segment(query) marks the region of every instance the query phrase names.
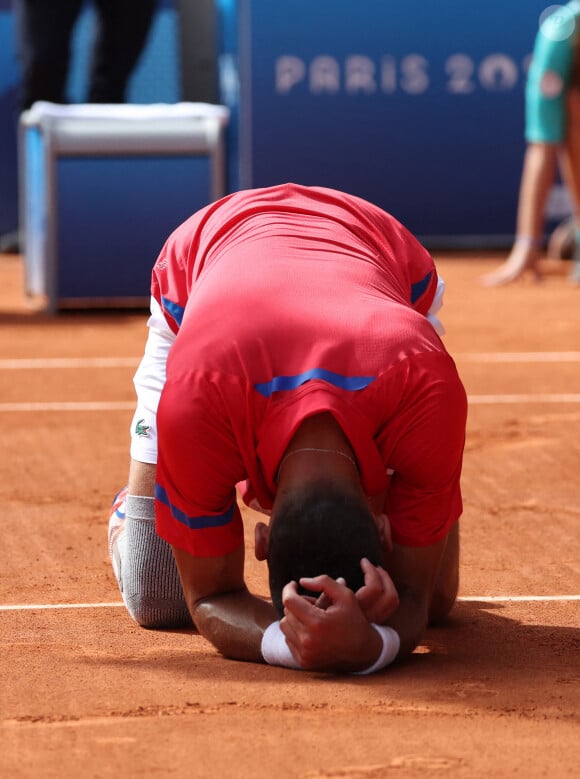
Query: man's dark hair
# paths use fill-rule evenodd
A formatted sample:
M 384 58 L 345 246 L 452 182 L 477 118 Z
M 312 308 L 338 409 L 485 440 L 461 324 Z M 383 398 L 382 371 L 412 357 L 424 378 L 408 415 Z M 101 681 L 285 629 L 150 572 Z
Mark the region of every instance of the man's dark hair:
M 270 591 L 273 603 L 279 615 L 283 617 L 282 590 L 287 583 L 293 580 L 298 583 L 298 591 L 304 594 L 316 595 L 299 587 L 299 578 L 326 574 L 333 578 L 343 577 L 351 590 L 356 591 L 364 584 L 364 576 L 359 562 L 364 556 L 375 565 L 384 565 L 384 551 L 374 519 L 364 499 L 355 495 L 334 482 L 324 480 L 282 497 L 274 515 L 270 534 L 268 559 Z

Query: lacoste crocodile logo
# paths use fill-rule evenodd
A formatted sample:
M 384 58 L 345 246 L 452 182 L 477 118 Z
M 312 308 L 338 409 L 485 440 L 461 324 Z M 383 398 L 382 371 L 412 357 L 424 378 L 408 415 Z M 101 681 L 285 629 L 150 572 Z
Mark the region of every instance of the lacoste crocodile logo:
M 148 437 L 149 435 L 150 426 L 145 424 L 145 420 L 141 419 L 136 423 L 135 430 L 135 434 L 140 437 Z

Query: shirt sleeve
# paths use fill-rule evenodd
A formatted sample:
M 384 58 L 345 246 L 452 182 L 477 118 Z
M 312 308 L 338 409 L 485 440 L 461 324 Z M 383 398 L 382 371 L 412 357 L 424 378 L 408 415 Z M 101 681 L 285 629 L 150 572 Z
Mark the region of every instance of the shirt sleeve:
M 429 252 L 412 233 L 389 214 L 383 213 L 382 217 L 384 228 L 384 234 L 388 237 L 384 252 L 386 273 L 393 273 L 390 283 L 401 291 L 404 302 L 426 317 L 434 301 L 438 286 L 438 275 L 434 260 Z
M 151 280 L 151 294 L 161 308 L 169 327 L 176 334 L 180 329 L 191 288 L 203 267 L 207 241 L 212 239 L 205 234 L 205 227 L 209 218 L 219 208 L 222 201 L 210 204 L 195 213 L 178 227 L 167 239 L 154 265 Z
M 392 277 L 389 281 L 390 288 L 400 290 L 402 301 L 423 316 L 427 315 L 435 300 L 438 287 L 439 279 L 435 263 L 431 255 L 423 245 L 405 228 L 401 227 L 391 239 L 391 245 L 385 254 L 389 257 L 387 261 L 387 273 L 392 273 Z
M 388 465 L 393 471 L 386 497 L 385 511 L 390 521 L 394 542 L 400 545 L 414 547 L 429 546 L 444 537 L 462 513 L 462 502 L 460 482 L 465 436 L 467 409 L 466 393 L 450 357 L 440 368 L 434 376 L 422 366 L 423 379 L 415 385 L 398 417 L 397 423 L 401 432 L 389 456 Z
M 426 317 L 434 302 L 439 281 L 435 263 L 431 255 L 413 235 L 408 233 L 407 240 L 409 244 L 408 248 L 409 286 L 409 302 L 412 308 Z

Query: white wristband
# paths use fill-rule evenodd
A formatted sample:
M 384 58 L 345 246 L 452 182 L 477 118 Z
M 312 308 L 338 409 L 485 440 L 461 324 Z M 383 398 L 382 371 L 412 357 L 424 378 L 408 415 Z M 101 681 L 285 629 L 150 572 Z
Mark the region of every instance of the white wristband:
M 280 627 L 280 620 L 270 624 L 264 632 L 261 643 L 261 651 L 263 658 L 267 664 L 281 666 L 294 669 L 301 669 L 301 667 L 294 658 L 289 648 L 284 635 Z
M 371 666 L 364 670 L 353 672 L 354 675 L 366 675 L 371 674 L 385 667 L 394 661 L 398 654 L 400 647 L 400 639 L 398 633 L 392 628 L 385 626 L 372 623 L 372 627 L 378 632 L 381 637 L 383 644 L 381 652 L 377 660 Z

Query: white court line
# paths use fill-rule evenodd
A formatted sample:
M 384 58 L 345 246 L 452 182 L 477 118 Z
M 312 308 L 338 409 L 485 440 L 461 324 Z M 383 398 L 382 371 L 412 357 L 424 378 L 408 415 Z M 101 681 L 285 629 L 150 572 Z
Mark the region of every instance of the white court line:
M 0 403 L 0 412 L 48 412 L 71 411 L 102 411 L 131 410 L 135 408 L 135 401 L 121 401 L 101 402 L 84 401 L 80 402 L 41 402 L 19 403 Z
M 27 604 L 5 605 L 0 605 L 0 611 L 16 611 L 39 610 L 52 610 L 75 609 L 106 608 L 115 608 L 124 606 L 124 602 L 102 602 L 100 603 L 84 603 L 52 604 Z
M 580 352 L 574 351 L 567 352 L 509 352 L 487 353 L 452 353 L 453 358 L 458 361 L 475 362 L 505 363 L 512 362 L 518 363 L 525 362 L 538 363 L 545 362 L 549 363 L 558 362 L 580 362 Z
M 118 401 L 102 402 L 82 401 L 72 402 L 24 402 L 0 403 L 0 412 L 37 412 L 96 411 L 122 411 L 134 409 L 135 401 Z M 468 396 L 468 404 L 473 405 L 520 404 L 563 404 L 567 403 L 572 404 L 580 403 L 580 393 L 557 393 L 553 394 L 522 394 L 472 395 Z
M 95 358 L 36 358 L 0 359 L 0 370 L 46 369 L 65 368 L 103 368 L 136 367 L 140 360 L 137 358 L 105 358 L 97 357 Z
M 468 403 L 472 405 L 495 404 L 511 404 L 534 403 L 546 404 L 571 403 L 580 403 L 580 393 L 559 393 L 547 394 L 509 394 L 487 395 L 474 395 L 468 396 Z
M 576 602 L 580 601 L 580 595 L 558 595 L 548 596 L 473 596 L 459 597 L 457 602 L 481 602 L 485 603 L 520 602 Z M 102 602 L 98 603 L 33 604 L 0 605 L 0 611 L 54 610 L 73 609 L 110 608 L 117 608 L 125 605 L 123 602 Z
M 580 595 L 563 595 L 561 596 L 466 596 L 456 598 L 460 602 L 544 602 L 553 602 L 576 601 L 580 601 Z

